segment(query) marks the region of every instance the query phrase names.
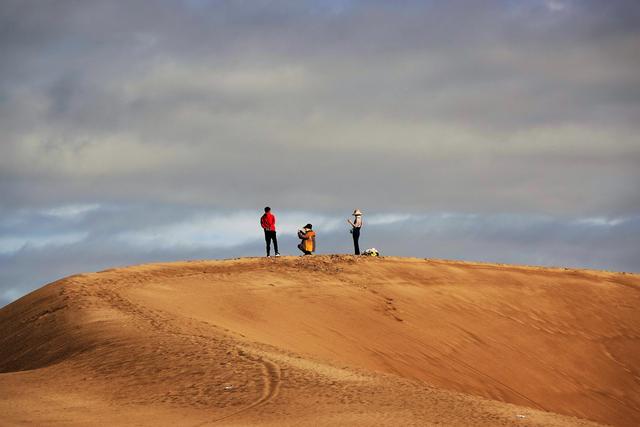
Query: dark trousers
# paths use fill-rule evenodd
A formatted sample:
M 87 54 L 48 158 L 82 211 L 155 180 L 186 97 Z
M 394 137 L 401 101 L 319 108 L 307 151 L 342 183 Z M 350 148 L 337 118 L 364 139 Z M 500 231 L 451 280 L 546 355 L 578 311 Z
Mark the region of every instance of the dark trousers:
M 355 255 L 360 255 L 359 241 L 360 233 L 360 228 L 355 228 L 355 226 L 352 230 L 352 233 L 354 245 Z
M 269 257 L 270 253 L 271 240 L 273 240 L 274 248 L 276 254 L 279 254 L 278 247 L 277 239 L 276 235 L 276 231 L 274 231 L 264 230 L 265 235 L 266 247 L 267 257 L 268 255 Z

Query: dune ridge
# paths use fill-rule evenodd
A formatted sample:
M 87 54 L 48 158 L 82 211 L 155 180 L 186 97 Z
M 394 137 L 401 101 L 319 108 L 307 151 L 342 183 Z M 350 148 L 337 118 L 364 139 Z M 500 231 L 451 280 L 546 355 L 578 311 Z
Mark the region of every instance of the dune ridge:
M 72 276 L 47 285 L 0 310 L 0 410 L 7 425 L 256 425 L 591 425 L 606 424 L 624 426 L 640 425 L 640 277 L 635 274 L 388 257 L 316 256 L 179 262 L 141 265 Z

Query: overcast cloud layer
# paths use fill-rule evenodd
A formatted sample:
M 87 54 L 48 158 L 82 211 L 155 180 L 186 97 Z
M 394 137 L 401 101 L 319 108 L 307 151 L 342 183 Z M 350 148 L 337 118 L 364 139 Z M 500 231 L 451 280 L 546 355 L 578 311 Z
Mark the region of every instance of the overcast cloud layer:
M 357 206 L 373 221 L 363 233 L 364 244 L 392 254 L 640 271 L 640 129 L 640 3 L 636 1 L 523 0 L 519 1 L 347 1 L 44 1 L 3 0 L 0 11 L 0 305 L 62 275 L 136 262 L 261 254 L 262 245 L 255 217 L 267 203 L 278 211 L 293 248 L 295 227 L 314 218 L 324 234 L 322 252 L 349 251 L 344 217 Z

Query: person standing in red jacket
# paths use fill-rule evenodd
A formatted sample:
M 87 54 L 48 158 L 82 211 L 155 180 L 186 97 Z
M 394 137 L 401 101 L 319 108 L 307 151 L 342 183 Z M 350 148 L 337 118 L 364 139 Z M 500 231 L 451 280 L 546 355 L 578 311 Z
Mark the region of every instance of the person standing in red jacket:
M 267 257 L 270 257 L 270 252 L 271 240 L 273 240 L 274 248 L 276 257 L 280 256 L 278 249 L 278 246 L 276 234 L 276 220 L 275 216 L 271 212 L 271 207 L 264 207 L 264 213 L 260 220 L 261 227 L 263 228 L 265 236 Z

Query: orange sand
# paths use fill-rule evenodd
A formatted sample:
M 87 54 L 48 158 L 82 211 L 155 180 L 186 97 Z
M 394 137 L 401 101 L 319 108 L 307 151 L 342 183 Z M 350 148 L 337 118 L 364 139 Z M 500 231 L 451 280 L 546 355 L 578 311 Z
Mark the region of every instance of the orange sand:
M 69 277 L 39 289 L 0 310 L 0 411 L 2 425 L 238 425 L 289 426 L 382 425 L 556 426 L 609 424 L 623 426 L 640 426 L 640 276 L 630 274 L 398 258 L 355 258 L 350 255 L 151 264 Z

